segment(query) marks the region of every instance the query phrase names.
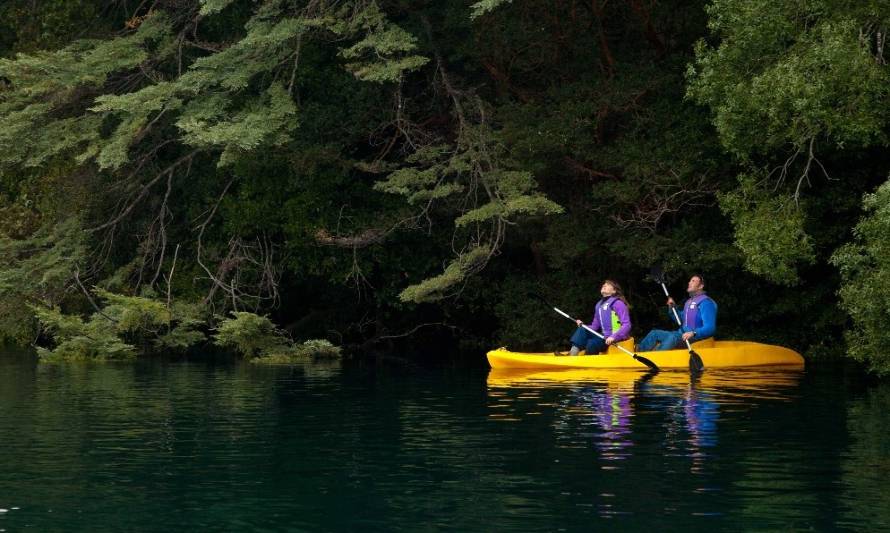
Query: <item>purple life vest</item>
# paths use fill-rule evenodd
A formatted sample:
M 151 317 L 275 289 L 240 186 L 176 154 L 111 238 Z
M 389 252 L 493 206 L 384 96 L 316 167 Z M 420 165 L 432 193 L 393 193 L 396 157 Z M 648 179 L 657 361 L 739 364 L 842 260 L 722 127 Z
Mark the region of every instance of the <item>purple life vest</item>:
M 613 296 L 611 297 L 601 299 L 596 305 L 596 311 L 602 331 L 603 337 L 609 337 L 620 328 L 621 324 L 616 315 L 612 310 L 612 307 L 617 298 Z
M 694 297 L 687 299 L 684 305 L 684 326 L 689 332 L 702 325 L 699 320 L 699 308 L 701 303 L 705 300 L 709 298 L 706 293 L 702 292 L 702 293 Z

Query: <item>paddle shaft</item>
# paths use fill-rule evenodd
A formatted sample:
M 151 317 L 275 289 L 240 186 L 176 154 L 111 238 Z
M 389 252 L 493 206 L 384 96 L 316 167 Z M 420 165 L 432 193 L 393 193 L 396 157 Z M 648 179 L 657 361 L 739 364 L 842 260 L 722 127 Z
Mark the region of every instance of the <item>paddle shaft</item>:
M 682 329 L 682 322 L 678 314 L 676 309 L 676 305 L 672 305 L 668 307 L 670 307 L 677 322 Z M 671 297 L 668 290 L 665 284 L 662 281 L 660 284 L 662 287 L 665 294 L 668 298 L 672 298 Z M 692 349 L 691 345 L 688 339 L 684 339 L 685 342 L 690 352 Z
M 653 371 L 659 371 L 658 366 L 653 362 L 647 358 L 632 352 L 617 344 L 615 344 L 620 350 L 629 355 L 635 360 L 643 364 Z M 576 323 L 580 322 L 551 304 L 543 297 L 534 293 L 529 293 L 530 296 L 539 300 L 547 306 L 550 307 L 559 314 Z M 582 323 L 582 326 L 588 331 L 602 339 L 605 340 L 605 337 Z
M 606 338 L 600 333 L 587 326 L 587 325 L 582 323 L 581 326 L 582 327 L 591 333 L 604 340 Z M 554 311 L 574 322 L 578 323 L 578 320 L 572 317 L 558 308 L 553 307 Z M 614 346 L 631 356 L 635 358 L 638 357 L 634 353 L 629 351 L 619 344 L 615 343 Z

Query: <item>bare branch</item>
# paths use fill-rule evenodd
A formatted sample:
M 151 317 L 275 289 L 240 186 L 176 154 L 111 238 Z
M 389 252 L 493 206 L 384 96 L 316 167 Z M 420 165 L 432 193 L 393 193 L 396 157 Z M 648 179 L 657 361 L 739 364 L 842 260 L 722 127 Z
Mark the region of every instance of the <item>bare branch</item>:
M 319 244 L 348 248 L 363 248 L 381 242 L 391 230 L 384 230 L 376 229 L 368 229 L 356 235 L 350 236 L 332 236 L 324 229 L 318 229 L 315 234 L 315 239 Z
M 211 306 L 217 290 L 222 290 L 230 301 L 233 309 L 238 310 L 244 307 L 248 303 L 252 303 L 255 310 L 264 302 L 277 303 L 279 298 L 277 283 L 278 273 L 275 266 L 275 247 L 265 234 L 256 238 L 255 244 L 245 242 L 239 237 L 230 237 L 226 254 L 219 263 L 214 274 L 203 260 L 203 235 L 235 178 L 231 178 L 228 182 L 206 218 L 198 227 L 197 248 L 197 261 L 213 284 L 203 302 Z M 242 278 L 245 274 L 245 269 L 249 270 L 254 280 L 249 280 L 246 284 L 242 283 Z
M 118 320 L 117 320 L 103 312 L 95 302 L 89 292 L 84 286 L 79 278 L 79 270 L 75 269 L 73 273 L 75 281 L 84 294 L 91 305 L 99 315 L 105 318 L 113 323 L 118 323 Z
M 608 216 L 624 229 L 634 227 L 655 233 L 661 220 L 669 214 L 679 212 L 685 208 L 711 205 L 703 199 L 713 195 L 716 191 L 714 186 L 709 184 L 704 176 L 700 176 L 690 184 L 646 182 L 641 187 L 647 193 L 626 210 L 616 210 Z
M 95 232 L 115 225 L 128 216 L 130 213 L 147 194 L 152 187 L 163 177 L 169 173 L 172 173 L 175 168 L 188 161 L 189 161 L 202 150 L 194 150 L 188 154 L 179 158 L 166 168 L 159 173 L 151 180 L 141 188 L 139 193 L 136 198 L 132 201 L 113 219 L 96 227 L 86 229 L 87 232 Z
M 209 269 L 202 261 L 202 238 L 205 230 L 215 214 L 221 202 L 235 178 L 231 178 L 227 183 L 204 222 L 198 226 L 199 232 L 197 238 L 197 261 L 199 265 L 207 274 L 214 283 L 210 293 L 204 300 L 205 304 L 211 302 L 213 294 L 217 287 L 225 285 L 217 279 Z
M 456 330 L 456 326 L 450 325 L 444 322 L 434 322 L 432 323 L 424 323 L 420 324 L 408 331 L 403 333 L 391 335 L 385 335 L 379 336 L 371 340 L 371 342 L 375 342 L 392 339 L 408 337 L 423 328 L 433 326 L 439 326 L 451 329 Z
M 296 48 L 294 54 L 294 61 L 289 84 L 288 87 L 288 95 L 292 96 L 297 71 L 299 64 L 303 35 L 302 31 L 298 34 L 297 39 Z
M 179 250 L 180 248 L 180 244 L 177 244 L 175 250 L 170 272 L 166 279 L 167 287 L 167 308 L 171 313 L 172 317 L 171 301 L 172 281 L 174 273 Z

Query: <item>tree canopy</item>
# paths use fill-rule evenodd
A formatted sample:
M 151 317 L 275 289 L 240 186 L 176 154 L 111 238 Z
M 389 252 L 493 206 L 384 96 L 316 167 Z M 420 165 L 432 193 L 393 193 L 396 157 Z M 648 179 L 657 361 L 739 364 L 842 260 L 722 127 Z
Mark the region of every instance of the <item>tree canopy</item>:
M 883 53 L 890 11 L 887 1 L 826 0 L 651 2 L 496 0 L 453 2 L 389 0 L 157 0 L 150 2 L 43 1 L 36 12 L 23 0 L 0 5 L 0 137 L 0 301 L 6 337 L 32 340 L 36 321 L 20 304 L 82 316 L 97 311 L 89 298 L 142 297 L 170 310 L 177 304 L 193 306 L 188 316 L 212 326 L 230 312 L 268 314 L 295 338 L 326 337 L 337 344 L 382 348 L 397 339 L 412 339 L 416 347 L 540 346 L 566 337 L 564 326 L 525 297 L 530 290 L 544 292 L 581 314 L 589 308 L 604 277 L 623 281 L 640 329 L 659 324 L 661 298 L 644 273 L 657 262 L 676 277 L 703 270 L 721 307 L 721 335 L 785 343 L 815 355 L 839 350 L 833 334 L 870 335 L 888 323 L 886 314 L 868 312 L 886 303 L 885 291 L 847 292 L 846 287 L 879 285 L 889 268 L 872 250 L 880 238 L 879 184 L 887 180 L 888 70 Z M 869 345 L 853 353 L 879 371 L 890 369 L 890 361 Z

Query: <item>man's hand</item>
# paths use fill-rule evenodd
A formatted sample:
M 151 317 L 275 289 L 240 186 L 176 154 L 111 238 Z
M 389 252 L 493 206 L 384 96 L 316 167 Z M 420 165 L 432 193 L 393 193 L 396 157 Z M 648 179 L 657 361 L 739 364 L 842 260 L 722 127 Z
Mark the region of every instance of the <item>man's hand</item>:
M 615 341 L 614 337 L 612 336 L 610 336 L 605 339 L 605 343 L 608 345 L 610 345 L 614 343 Z
M 670 307 L 675 307 L 675 302 L 672 297 L 669 297 L 667 301 L 667 305 Z
M 690 331 L 691 332 L 686 332 L 682 334 L 682 338 L 684 341 L 688 341 L 692 339 L 694 336 L 695 335 L 694 332 Z
M 581 327 L 582 325 L 582 321 L 577 319 L 576 318 L 576 323 L 578 327 Z

